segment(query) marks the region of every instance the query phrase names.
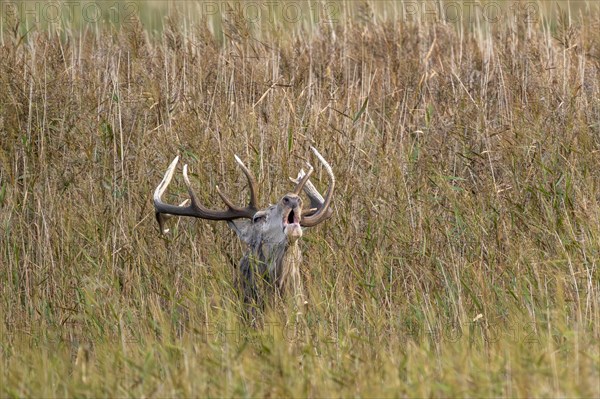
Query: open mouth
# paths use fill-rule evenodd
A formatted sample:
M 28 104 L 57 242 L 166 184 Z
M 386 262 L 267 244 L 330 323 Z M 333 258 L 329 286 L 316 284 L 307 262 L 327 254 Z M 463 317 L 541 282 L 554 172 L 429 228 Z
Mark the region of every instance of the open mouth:
M 301 212 L 300 208 L 296 207 L 290 209 L 284 217 L 283 220 L 283 231 L 286 236 L 288 240 L 294 241 L 302 236 L 302 229 L 300 225 L 301 216 Z
M 284 218 L 284 228 L 286 225 L 293 224 L 299 224 L 300 220 L 300 212 L 296 209 L 290 209 L 288 213 Z

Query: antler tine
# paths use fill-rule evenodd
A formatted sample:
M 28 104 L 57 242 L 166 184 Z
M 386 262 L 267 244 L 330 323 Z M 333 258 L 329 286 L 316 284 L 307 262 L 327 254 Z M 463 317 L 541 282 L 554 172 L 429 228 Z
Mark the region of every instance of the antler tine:
M 256 181 L 254 177 L 249 170 L 237 155 L 234 155 L 235 160 L 242 170 L 248 180 L 250 193 L 250 199 L 249 206 L 256 209 L 257 203 L 257 196 Z
M 191 201 L 186 201 L 178 206 L 164 203 L 161 198 L 172 179 L 172 178 L 179 159 L 178 155 L 171 163 L 164 176 L 163 179 L 156 189 L 153 197 L 157 220 L 162 233 L 168 232 L 168 229 L 164 229 L 164 225 L 165 215 L 188 216 L 211 220 L 219 220 L 230 221 L 235 219 L 244 218 L 251 219 L 257 210 L 256 205 L 256 184 L 254 179 L 250 172 L 236 155 L 236 160 L 241 167 L 248 180 L 250 187 L 250 200 L 248 206 L 243 208 L 235 206 L 229 199 L 227 199 L 217 187 L 217 191 L 227 206 L 227 210 L 212 210 L 206 207 L 199 202 L 192 188 L 188 173 L 188 167 L 186 163 L 183 168 L 183 176 L 188 192 Z
M 191 186 L 191 183 L 188 174 L 188 165 L 184 163 L 183 172 L 184 182 L 185 182 L 191 201 L 190 207 L 191 206 L 201 208 L 202 208 L 202 205 L 197 205 L 199 204 L 197 200 L 197 198 Z
M 179 156 L 176 156 L 171 163 L 166 171 L 162 181 L 159 184 L 155 190 L 153 197 L 155 203 L 161 201 L 161 197 L 164 192 L 172 179 L 176 166 L 179 160 Z
M 301 193 L 304 186 L 314 171 L 314 169 L 311 164 L 307 162 L 308 171 L 297 184 L 295 188 L 293 193 L 297 195 Z
M 256 182 L 253 176 L 237 155 L 234 155 L 236 161 L 240 167 L 247 178 L 249 184 L 250 196 L 249 207 L 256 208 L 257 199 L 256 198 Z M 240 210 L 243 208 L 238 207 L 232 203 L 232 201 L 223 194 L 218 185 L 216 188 L 217 192 L 223 201 L 228 207 L 230 209 L 236 210 Z
M 162 180 L 156 188 L 154 193 L 153 198 L 154 203 L 157 210 L 156 214 L 156 218 L 159 224 L 160 230 L 162 234 L 168 233 L 169 229 L 164 229 L 164 217 L 162 213 L 158 211 L 157 204 L 162 204 L 161 198 L 166 189 L 170 183 L 174 174 L 174 172 L 179 160 L 179 156 L 176 156 L 169 166 Z
M 332 169 L 328 162 L 324 158 L 312 145 L 310 148 L 326 170 L 329 176 L 330 182 L 325 199 L 321 207 L 312 215 L 301 218 L 301 225 L 305 227 L 312 227 L 331 217 L 333 212 L 330 208 L 330 206 L 333 195 L 335 184 L 335 177 Z
M 314 214 L 322 205 L 324 203 L 324 199 L 309 179 L 303 187 L 304 192 L 306 193 L 310 200 L 310 208 L 302 208 L 302 217 Z M 297 178 L 288 177 L 292 183 L 297 184 L 305 175 L 304 169 L 300 169 Z

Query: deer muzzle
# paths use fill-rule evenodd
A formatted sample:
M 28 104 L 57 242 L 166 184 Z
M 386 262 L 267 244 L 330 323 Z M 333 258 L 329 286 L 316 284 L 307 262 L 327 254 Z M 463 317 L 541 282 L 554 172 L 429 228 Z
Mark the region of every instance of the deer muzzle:
M 302 229 L 300 225 L 301 215 L 301 209 L 298 205 L 292 208 L 288 208 L 288 212 L 284 213 L 284 218 L 283 222 L 284 232 L 290 240 L 296 240 L 302 236 Z

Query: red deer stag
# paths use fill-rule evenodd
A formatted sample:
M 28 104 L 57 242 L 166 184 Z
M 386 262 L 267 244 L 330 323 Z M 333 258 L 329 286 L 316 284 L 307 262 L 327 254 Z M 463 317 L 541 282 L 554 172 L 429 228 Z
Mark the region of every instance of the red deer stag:
M 257 209 L 257 196 L 256 181 L 248 169 L 236 155 L 235 160 L 248 180 L 250 195 L 249 204 L 244 208 L 234 205 L 216 186 L 217 192 L 227 207 L 225 210 L 213 210 L 207 208 L 199 202 L 191 186 L 187 171 L 187 164 L 183 168 L 183 176 L 190 198 L 178 206 L 164 203 L 161 198 L 172 178 L 180 157 L 174 159 L 167 170 L 163 179 L 154 192 L 154 203 L 157 218 L 162 234 L 169 231 L 163 227 L 165 220 L 169 215 L 197 217 L 202 219 L 227 221 L 230 228 L 235 231 L 239 238 L 248 245 L 248 250 L 240 262 L 240 286 L 245 302 L 250 305 L 262 305 L 263 301 L 261 287 L 273 288 L 280 294 L 292 295 L 296 304 L 306 304 L 300 274 L 301 251 L 297 241 L 303 234 L 302 227 L 313 227 L 332 216 L 331 204 L 335 183 L 335 179 L 331 166 L 315 148 L 310 148 L 328 173 L 330 182 L 325 198 L 320 194 L 309 180 L 313 170 L 310 164 L 306 173 L 301 169 L 297 179 L 291 179 L 296 185 L 294 191 L 286 194 L 275 204 L 261 210 Z M 310 209 L 303 209 L 303 202 L 299 195 L 303 189 L 310 200 Z

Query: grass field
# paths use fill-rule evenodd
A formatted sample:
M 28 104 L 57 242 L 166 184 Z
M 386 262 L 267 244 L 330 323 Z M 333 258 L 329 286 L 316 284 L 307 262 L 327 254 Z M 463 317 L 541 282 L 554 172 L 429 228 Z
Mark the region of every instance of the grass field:
M 499 14 L 472 13 L 470 21 L 450 19 L 466 10 L 446 7 L 443 19 L 421 7 L 438 3 L 298 2 L 299 6 L 321 10 L 306 19 L 282 17 L 284 4 L 272 19 L 253 24 L 244 8 L 203 10 L 208 3 L 162 3 L 158 17 L 136 18 L 152 12 L 151 5 L 137 4 L 136 13 L 108 23 L 32 21 L 22 17 L 24 11 L 1 3 L 0 78 L 0 397 L 239 397 L 459 397 L 600 397 L 600 35 L 599 5 L 591 2 L 516 2 Z M 224 223 L 182 219 L 170 221 L 171 235 L 160 236 L 150 196 L 172 158 L 179 153 L 191 167 L 193 184 L 205 203 L 220 207 L 215 184 L 242 204 L 247 197 L 246 184 L 232 157 L 237 153 L 257 176 L 263 205 L 278 199 L 309 155 L 309 145 L 315 145 L 333 166 L 337 180 L 333 219 L 305 232 L 303 269 L 310 308 L 296 323 L 284 306 L 267 307 L 257 328 L 245 326 L 234 282 L 234 266 L 245 250 Z M 166 199 L 174 203 L 187 196 L 179 171 Z M 321 190 L 327 186 L 326 172 L 318 167 L 312 180 Z M 96 15 L 115 16 L 107 8 Z M 327 6 L 338 10 L 330 19 Z

